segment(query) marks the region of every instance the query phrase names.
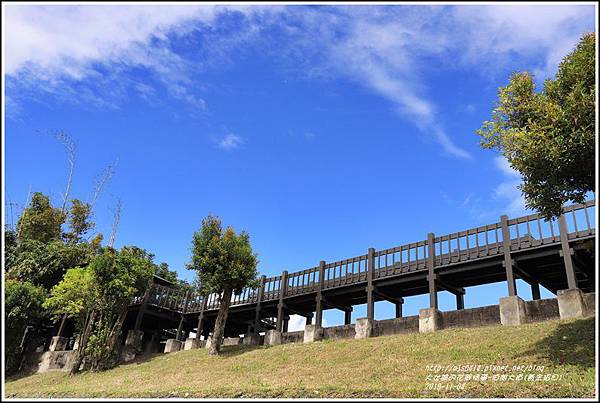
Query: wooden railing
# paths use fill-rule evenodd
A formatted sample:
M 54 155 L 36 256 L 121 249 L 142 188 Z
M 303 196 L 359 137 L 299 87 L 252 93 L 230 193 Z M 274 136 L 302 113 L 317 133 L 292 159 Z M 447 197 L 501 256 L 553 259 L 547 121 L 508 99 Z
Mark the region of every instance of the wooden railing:
M 561 242 L 558 220 L 545 221 L 539 213 L 511 219 L 505 218 L 499 222 L 441 236 L 433 237 L 433 263 L 436 268 L 504 254 L 503 225 L 508 226 L 511 251 L 521 251 Z M 373 265 L 373 279 L 379 279 L 427 269 L 430 248 L 428 239 L 374 252 Z M 286 297 L 312 293 L 318 290 L 321 283 L 321 268 L 318 266 L 313 268 L 266 278 L 261 301 L 280 300 L 282 288 Z M 330 289 L 368 281 L 369 258 L 366 254 L 351 258 L 324 264 L 322 271 L 322 289 Z M 187 313 L 200 312 L 203 300 L 202 295 L 154 284 L 147 303 L 178 312 Z M 595 199 L 580 204 L 563 207 L 563 215 L 567 224 L 567 234 L 569 241 L 595 236 Z M 241 293 L 232 296 L 232 306 L 257 303 L 260 294 L 258 288 L 244 288 Z M 217 309 L 219 305 L 219 295 L 212 294 L 207 297 L 206 310 Z M 140 303 L 141 298 L 136 298 L 132 303 Z M 282 287 L 282 280 L 286 282 L 286 287 Z

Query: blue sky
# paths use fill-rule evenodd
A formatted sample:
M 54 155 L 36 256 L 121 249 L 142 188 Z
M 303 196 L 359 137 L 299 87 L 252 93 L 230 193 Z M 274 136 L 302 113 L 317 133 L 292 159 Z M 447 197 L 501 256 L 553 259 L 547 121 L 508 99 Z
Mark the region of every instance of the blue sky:
M 592 5 L 333 6 L 158 6 L 45 6 L 3 5 L 5 48 L 5 202 L 24 204 L 29 188 L 50 194 L 57 204 L 66 182 L 67 162 L 63 149 L 48 133 L 64 129 L 78 145 L 72 197 L 91 198 L 95 179 L 108 164 L 118 161 L 113 177 L 95 206 L 96 230 L 109 237 L 116 200 L 123 200 L 116 245 L 136 244 L 155 254 L 158 262 L 165 261 L 186 280 L 194 276 L 183 267 L 190 258 L 191 236 L 207 213 L 218 214 L 228 226 L 248 231 L 260 259 L 260 272 L 270 275 L 312 267 L 322 259 L 332 261 L 365 253 L 368 247 L 383 248 L 424 239 L 429 231 L 442 234 L 497 221 L 500 214 L 519 215 L 525 212 L 518 189 L 519 177 L 496 153 L 480 149 L 475 130 L 490 116 L 499 86 L 505 85 L 511 72 L 527 70 L 535 74 L 538 83 L 553 76 L 561 58 L 570 51 L 583 33 L 595 30 L 595 9 Z M 467 291 L 466 307 L 493 304 L 507 292 L 504 283 Z M 407 299 L 405 312 L 414 314 L 427 305 L 427 296 Z M 376 318 L 393 316 L 390 305 L 377 304 Z M 453 297 L 440 293 L 441 309 L 453 309 Z M 325 318 L 329 325 L 344 320 L 340 312 L 328 312 Z M 365 307 L 358 307 L 353 318 L 362 316 Z M 520 285 L 524 297 L 530 297 L 527 287 Z

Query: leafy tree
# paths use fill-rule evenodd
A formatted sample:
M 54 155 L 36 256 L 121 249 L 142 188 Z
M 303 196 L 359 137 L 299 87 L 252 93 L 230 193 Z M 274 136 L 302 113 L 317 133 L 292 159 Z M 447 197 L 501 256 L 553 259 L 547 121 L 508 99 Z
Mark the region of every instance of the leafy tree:
M 513 74 L 508 85 L 499 89 L 499 99 L 493 113 L 491 121 L 486 121 L 477 132 L 481 137 L 482 147 L 500 151 L 514 169 L 521 173 L 523 182 L 520 188 L 524 195 L 528 207 L 538 210 L 548 218 L 560 215 L 562 211 L 561 206 L 568 201 L 583 202 L 587 192 L 594 190 L 595 178 L 595 34 L 589 33 L 584 35 L 574 50 L 564 58 L 560 65 L 555 79 L 545 81 L 543 90 L 538 93 L 532 75 L 526 72 Z
M 55 317 L 65 314 L 78 317 L 81 331 L 79 346 L 70 373 L 77 373 L 84 358 L 90 359 L 92 370 L 102 370 L 114 366 L 117 361 L 117 344 L 123 323 L 126 317 L 132 297 L 143 295 L 150 283 L 155 267 L 148 253 L 138 247 L 125 247 L 118 251 L 108 247 L 103 253 L 93 258 L 86 269 L 70 269 L 62 281 L 52 289 L 51 296 L 45 304 Z
M 89 231 L 95 227 L 95 223 L 91 221 L 92 208 L 90 204 L 82 202 L 77 199 L 71 199 L 72 204 L 68 213 L 67 222 L 71 230 L 63 234 L 66 240 L 71 243 L 81 242 L 84 235 Z
M 7 373 L 10 374 L 18 370 L 21 360 L 21 351 L 20 346 L 26 327 L 34 318 L 41 318 L 44 314 L 42 307 L 46 294 L 43 288 L 35 286 L 29 282 L 22 282 L 8 279 L 5 281 L 4 294 L 5 317 L 4 321 L 5 331 L 5 368 Z
M 238 235 L 231 226 L 223 231 L 220 219 L 211 215 L 204 218 L 200 231 L 194 232 L 192 246 L 192 261 L 187 267 L 196 271 L 201 285 L 201 292 L 206 295 L 214 292 L 220 296 L 220 306 L 213 333 L 212 341 L 209 348 L 209 354 L 214 355 L 218 354 L 220 349 L 231 299 L 233 293 L 240 294 L 245 286 L 257 286 L 257 273 L 256 269 L 258 262 L 257 256 L 252 250 L 248 233 L 243 231 Z
M 39 192 L 35 192 L 28 207 L 24 210 L 18 221 L 17 228 L 17 237 L 19 242 L 26 239 L 47 243 L 54 240 L 60 240 L 62 232 L 61 227 L 65 220 L 65 214 L 59 209 L 51 206 L 49 197 Z
M 14 253 L 6 263 L 7 278 L 17 279 L 21 281 L 29 281 L 35 285 L 39 285 L 49 290 L 61 280 L 68 269 L 74 267 L 87 265 L 94 254 L 96 253 L 89 244 L 85 243 L 77 244 L 66 244 L 61 241 L 56 240 L 46 243 L 37 240 L 29 239 L 23 239 L 14 250 Z

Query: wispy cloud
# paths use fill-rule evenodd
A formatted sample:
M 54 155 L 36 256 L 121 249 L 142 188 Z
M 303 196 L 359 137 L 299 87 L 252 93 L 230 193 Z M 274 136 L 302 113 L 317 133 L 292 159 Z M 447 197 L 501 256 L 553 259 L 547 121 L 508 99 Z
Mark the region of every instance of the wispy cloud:
M 244 141 L 240 136 L 230 133 L 216 142 L 218 148 L 220 148 L 226 150 L 230 150 L 238 148 L 244 143 Z
M 358 6 L 324 7 L 277 6 L 163 5 L 96 5 L 74 6 L 6 5 L 5 10 L 5 65 L 10 102 L 18 102 L 18 97 L 35 96 L 35 91 L 46 91 L 63 101 L 88 103 L 101 107 L 118 107 L 119 101 L 131 91 L 148 100 L 159 98 L 152 92 L 160 90 L 200 111 L 207 106 L 201 88 L 202 71 L 226 62 L 230 56 L 255 46 L 272 54 L 273 63 L 309 77 L 325 79 L 349 79 L 387 100 L 401 118 L 411 121 L 425 135 L 435 140 L 448 155 L 465 159 L 472 158 L 457 134 L 448 132 L 436 101 L 436 91 L 424 79 L 424 72 L 440 69 L 464 68 L 485 77 L 494 75 L 499 69 L 516 65 L 529 67 L 542 78 L 552 75 L 561 57 L 571 49 L 581 35 L 584 26 L 594 28 L 594 6 L 566 5 Z M 142 87 L 126 73 L 137 70 L 149 73 Z M 202 51 L 180 51 L 177 40 L 187 40 Z M 239 16 L 232 25 L 223 17 L 232 13 Z

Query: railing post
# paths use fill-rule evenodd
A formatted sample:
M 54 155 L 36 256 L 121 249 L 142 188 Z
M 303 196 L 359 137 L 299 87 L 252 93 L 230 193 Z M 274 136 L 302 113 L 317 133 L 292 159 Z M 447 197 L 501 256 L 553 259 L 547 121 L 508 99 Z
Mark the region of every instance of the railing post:
M 572 255 L 573 251 L 570 247 L 568 239 L 568 229 L 566 220 L 564 215 L 562 213 L 558 219 L 560 235 L 561 245 L 561 253 L 563 257 L 564 261 L 567 278 L 568 288 L 573 289 L 577 288 L 577 283 L 572 260 Z
M 183 308 L 182 307 L 181 317 L 177 331 L 176 336 L 176 340 L 180 340 L 181 335 L 183 327 L 184 320 L 184 316 L 187 306 L 187 304 L 189 296 L 189 289 L 185 294 Z
M 374 319 L 374 307 L 373 290 L 373 286 L 372 281 L 373 283 L 374 263 L 374 258 L 375 248 L 368 248 L 367 271 L 367 289 L 366 287 L 367 295 L 367 317 L 370 321 Z
M 435 237 L 433 233 L 428 233 L 427 241 L 428 251 L 427 265 L 428 271 L 428 285 L 430 297 L 430 308 L 438 309 L 438 303 L 436 286 L 434 269 L 435 265 Z
M 283 301 L 287 288 L 288 273 L 286 269 L 282 274 L 280 287 L 278 309 L 277 317 L 276 330 L 280 332 L 282 331 L 283 313 L 284 305 Z
M 204 295 L 202 300 L 200 313 L 198 319 L 197 331 L 196 335 L 196 339 L 199 340 L 203 331 L 204 323 L 204 312 L 206 308 L 207 304 L 208 295 Z
M 503 215 L 500 217 L 501 221 L 501 227 L 503 247 L 504 255 L 504 259 L 503 264 L 505 268 L 507 281 L 508 285 L 508 292 L 509 296 L 517 296 L 516 285 L 514 276 L 513 271 L 513 264 L 511 256 L 511 247 L 510 232 L 508 222 L 508 215 Z
M 324 287 L 324 281 L 325 261 L 321 260 L 319 266 L 319 284 L 316 299 L 316 313 L 315 324 L 318 328 L 322 326 L 322 312 L 323 314 L 322 305 L 322 291 Z
M 266 275 L 262 275 L 261 277 L 260 284 L 258 292 L 258 299 L 255 311 L 254 328 L 254 333 L 258 334 L 259 332 L 260 316 L 261 307 L 261 303 L 263 298 L 266 279 Z
M 136 331 L 140 329 L 143 316 L 146 310 L 147 304 L 152 291 L 154 289 L 154 285 L 152 281 L 151 282 L 149 286 L 144 295 L 140 305 L 134 326 L 133 330 L 137 330 Z

